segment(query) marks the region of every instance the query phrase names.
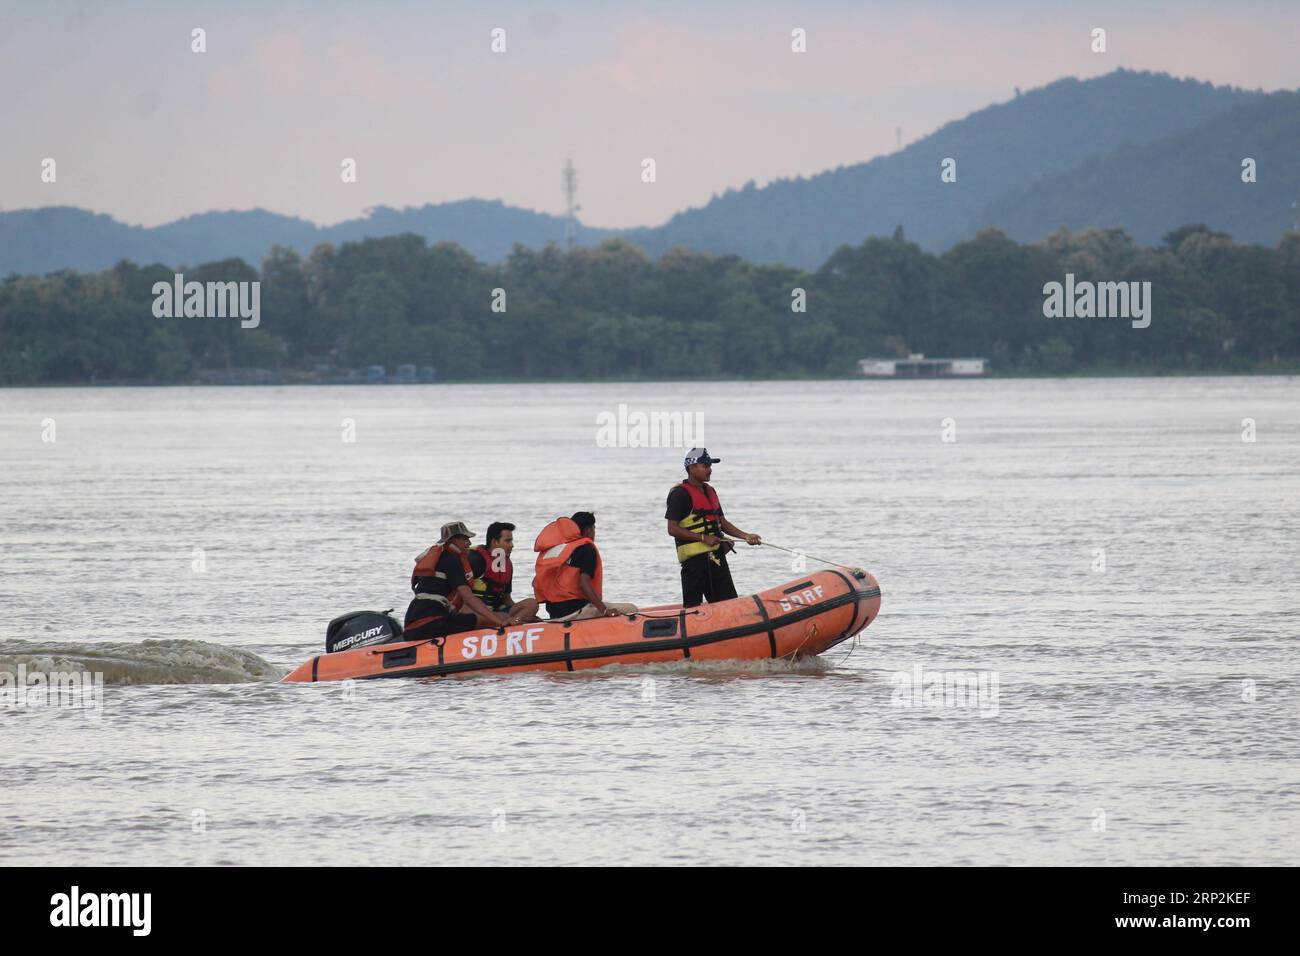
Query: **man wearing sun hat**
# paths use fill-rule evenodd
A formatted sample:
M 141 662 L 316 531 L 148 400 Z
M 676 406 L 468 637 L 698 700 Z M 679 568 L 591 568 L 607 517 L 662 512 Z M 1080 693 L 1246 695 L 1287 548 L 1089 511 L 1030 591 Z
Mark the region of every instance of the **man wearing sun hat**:
M 706 601 L 713 603 L 737 597 L 725 555 L 733 546 L 721 538 L 724 533 L 744 540 L 750 545 L 761 545 L 760 536 L 739 530 L 725 518 L 716 491 L 708 484 L 713 464 L 720 462 L 703 448 L 692 448 L 684 460 L 687 478 L 672 488 L 668 494 L 666 515 L 668 534 L 675 539 L 677 556 L 680 563 L 684 607 L 694 607 Z
M 481 620 L 492 626 L 504 626 L 508 615 L 491 610 L 473 593 L 472 586 L 475 576 L 468 557 L 473 534 L 463 522 L 457 521 L 442 525 L 438 542 L 417 557 L 411 580 L 414 596 L 405 615 L 405 637 L 413 641 L 476 629 Z

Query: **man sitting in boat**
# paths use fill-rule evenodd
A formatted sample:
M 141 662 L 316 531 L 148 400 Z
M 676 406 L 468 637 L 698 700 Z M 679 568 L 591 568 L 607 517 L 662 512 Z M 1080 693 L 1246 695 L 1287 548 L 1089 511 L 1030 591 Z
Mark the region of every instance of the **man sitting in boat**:
M 721 462 L 702 448 L 693 448 L 683 459 L 688 478 L 670 489 L 666 508 L 667 532 L 676 540 L 676 553 L 679 561 L 684 607 L 698 606 L 705 601 L 712 603 L 736 598 L 737 594 L 725 554 L 734 546 L 723 540 L 723 533 L 745 540 L 749 545 L 761 545 L 761 536 L 744 532 L 726 520 L 716 492 L 708 483 L 714 463 Z
M 632 604 L 604 602 L 602 591 L 603 568 L 600 555 L 594 543 L 595 519 L 591 512 L 577 512 L 569 518 L 557 518 L 545 527 L 535 540 L 534 549 L 538 554 L 534 584 L 536 599 L 545 602 L 549 619 L 553 621 L 578 620 L 633 613 L 638 609 Z
M 442 525 L 439 541 L 418 557 L 410 581 L 415 594 L 405 615 L 404 632 L 407 640 L 421 640 L 474 629 L 482 623 L 498 627 L 506 625 L 508 615 L 488 608 L 473 592 L 472 586 L 475 576 L 468 557 L 472 535 L 463 522 L 456 521 Z
M 510 556 L 513 549 L 513 532 L 516 526 L 511 523 L 498 521 L 490 524 L 486 533 L 487 543 L 473 548 L 468 555 L 470 567 L 475 576 L 471 586 L 474 594 L 490 611 L 507 614 L 506 626 L 537 621 L 538 602 L 529 597 L 515 603 L 512 596 L 513 567 Z M 481 620 L 481 624 L 492 625 L 493 621 Z

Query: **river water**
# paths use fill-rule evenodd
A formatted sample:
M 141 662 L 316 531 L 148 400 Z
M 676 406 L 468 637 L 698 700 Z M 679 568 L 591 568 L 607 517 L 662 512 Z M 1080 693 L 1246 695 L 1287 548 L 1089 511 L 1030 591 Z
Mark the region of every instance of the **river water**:
M 672 863 L 877 864 L 1285 864 L 1300 856 L 1300 420 L 1300 380 L 1245 377 L 1089 380 L 0 390 L 0 673 L 100 672 L 103 686 L 61 707 L 14 695 L 0 710 L 0 832 L 7 862 L 18 864 Z M 678 600 L 676 564 L 663 522 L 664 496 L 681 474 L 681 447 L 631 447 L 641 436 L 597 426 L 624 412 L 682 412 L 715 457 L 714 482 L 730 519 L 772 542 L 870 569 L 882 583 L 882 614 L 860 638 L 810 662 L 628 667 L 577 674 L 493 675 L 435 682 L 280 685 L 274 679 L 321 649 L 325 621 L 346 610 L 405 608 L 410 564 L 446 520 L 518 524 L 517 580 L 531 579 L 531 539 L 549 518 L 583 508 L 597 513 L 607 599 L 650 604 Z M 731 563 L 742 595 L 798 577 L 797 558 L 769 548 L 745 548 Z M 953 682 L 970 677 L 981 694 L 957 695 Z

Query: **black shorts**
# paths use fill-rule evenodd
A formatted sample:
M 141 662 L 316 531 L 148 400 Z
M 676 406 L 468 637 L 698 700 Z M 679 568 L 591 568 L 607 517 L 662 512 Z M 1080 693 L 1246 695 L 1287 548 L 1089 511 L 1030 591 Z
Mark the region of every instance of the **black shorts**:
M 737 593 L 729 569 L 725 555 L 718 552 L 705 553 L 691 556 L 681 564 L 681 578 L 684 607 L 693 607 L 705 602 L 712 603 L 737 598 Z M 717 564 L 710 558 L 715 555 L 719 558 Z
M 405 615 L 404 632 L 404 640 L 423 640 L 476 629 L 479 625 L 476 614 L 470 613 L 447 612 L 443 606 L 438 603 L 424 599 L 416 599 L 411 602 Z M 437 613 L 429 613 L 436 609 Z
M 573 614 L 590 604 L 584 597 L 560 602 L 546 602 L 545 607 L 548 619 L 552 620 Z

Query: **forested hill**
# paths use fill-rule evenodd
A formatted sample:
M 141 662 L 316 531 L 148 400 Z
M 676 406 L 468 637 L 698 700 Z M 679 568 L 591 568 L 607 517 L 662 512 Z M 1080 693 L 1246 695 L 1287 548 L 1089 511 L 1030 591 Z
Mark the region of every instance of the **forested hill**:
M 656 256 L 678 244 L 700 251 L 815 269 L 839 246 L 891 234 L 898 225 L 924 249 L 939 252 L 989 226 L 1004 227 L 1018 240 L 1041 239 L 1063 223 L 1124 228 L 1145 242 L 1158 242 L 1163 233 L 1186 222 L 1203 222 L 1244 242 L 1276 244 L 1295 195 L 1300 138 L 1292 93 L 1270 96 L 1156 74 L 1120 71 L 1090 80 L 1063 79 L 955 121 L 892 155 L 812 176 L 730 191 L 700 208 L 684 211 L 661 227 L 618 232 L 580 227 L 577 241 L 590 246 L 619 233 Z M 327 227 L 261 210 L 205 213 L 150 229 L 125 225 L 112 218 L 66 207 L 0 212 L 0 274 L 105 269 L 120 259 L 177 266 L 234 257 L 257 263 L 277 244 L 308 254 L 315 245 L 410 233 L 432 242 L 453 241 L 484 262 L 502 262 L 516 243 L 535 249 L 563 239 L 562 218 L 478 199 L 413 208 L 372 210 L 367 217 Z M 1259 181 L 1244 191 L 1239 176 L 1241 157 L 1259 160 Z M 945 157 L 956 160 L 957 182 L 941 183 L 940 164 Z
M 782 180 L 759 189 L 751 185 L 716 198 L 704 207 L 683 212 L 661 228 L 626 233 L 653 254 L 679 243 L 693 249 L 814 267 L 841 244 L 859 242 L 867 235 L 889 235 L 898 224 L 923 248 L 938 252 L 986 227 L 1002 225 L 990 209 L 1050 175 L 1055 188 L 1069 189 L 1075 176 L 1087 172 L 1096 161 L 1115 152 L 1193 130 L 1227 110 L 1256 102 L 1264 95 L 1164 75 L 1120 70 L 1092 80 L 1065 79 L 969 115 L 890 155 L 804 179 Z M 1216 226 L 1224 206 L 1236 197 L 1228 193 L 1234 173 L 1229 168 L 1227 182 L 1217 189 L 1212 178 L 1197 183 L 1198 215 L 1171 225 L 1204 220 Z M 1126 203 L 1139 199 L 1144 187 L 1140 182 L 1123 195 L 1113 196 L 1103 226 L 1127 227 Z M 1062 223 L 1023 209 L 1022 239 L 1040 239 Z M 1256 230 L 1236 238 L 1272 244 L 1281 233 Z M 956 183 L 941 182 L 941 163 L 946 157 L 956 160 Z M 1300 143 L 1292 130 L 1292 147 Z
M 564 225 L 561 217 L 508 206 L 497 200 L 476 199 L 397 210 L 383 206 L 370 210 L 368 216 L 326 227 L 264 210 L 208 212 L 152 228 L 125 225 L 109 216 L 70 207 L 53 207 L 0 213 L 0 276 L 15 273 L 41 274 L 67 268 L 90 272 L 107 268 L 123 258 L 137 262 L 159 262 L 175 266 L 235 258 L 258 263 L 275 245 L 290 247 L 305 255 L 317 245 L 412 233 L 432 242 L 455 241 L 480 260 L 498 262 L 505 258 L 516 243 L 538 248 L 563 237 Z M 593 245 L 615 232 L 579 226 L 578 241 Z
M 1064 173 L 1047 177 L 991 206 L 983 218 L 1006 229 L 1014 239 L 1036 240 L 1061 224 L 1076 229 L 1121 222 L 1138 243 L 1153 244 L 1181 223 L 1207 221 L 1238 239 L 1268 244 L 1294 223 L 1298 212 L 1292 205 L 1300 196 L 1300 93 L 1276 93 L 1216 115 L 1194 128 L 1139 145 L 1122 148 Z M 1247 158 L 1255 160 L 1255 183 L 1242 182 L 1242 161 Z

